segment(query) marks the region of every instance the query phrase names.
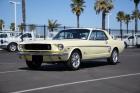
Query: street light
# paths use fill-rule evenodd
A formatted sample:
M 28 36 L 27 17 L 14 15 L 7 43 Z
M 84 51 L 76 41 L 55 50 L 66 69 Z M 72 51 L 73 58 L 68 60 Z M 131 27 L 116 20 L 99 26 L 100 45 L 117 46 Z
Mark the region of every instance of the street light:
M 110 24 L 110 17 L 111 13 L 108 12 L 106 13 L 108 18 L 107 17 L 108 21 L 108 25 L 107 23 L 108 28 L 108 32 L 109 32 Z
M 9 3 L 14 4 L 14 11 L 15 19 L 14 17 L 15 25 L 15 32 L 16 30 L 16 24 L 17 26 L 16 19 L 16 8 L 18 4 L 21 4 L 19 2 L 11 1 L 9 1 Z

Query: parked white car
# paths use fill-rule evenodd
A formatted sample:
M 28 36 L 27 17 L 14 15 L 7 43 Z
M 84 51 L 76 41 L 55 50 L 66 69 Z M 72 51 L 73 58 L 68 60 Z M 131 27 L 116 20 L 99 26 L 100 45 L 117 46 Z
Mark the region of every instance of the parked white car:
M 127 48 L 129 46 L 134 46 L 139 47 L 140 45 L 140 34 L 136 34 L 132 35 L 133 34 L 130 35 L 129 33 L 128 35 L 124 35 L 123 38 L 123 40 L 125 44 L 125 48 Z
M 0 48 L 4 49 L 8 49 L 7 50 L 12 52 L 17 51 L 18 48 L 17 47 L 18 43 L 24 41 L 32 40 L 35 39 L 35 36 L 33 32 L 25 32 L 23 33 L 15 31 L 3 31 L 1 32 L 0 33 Z

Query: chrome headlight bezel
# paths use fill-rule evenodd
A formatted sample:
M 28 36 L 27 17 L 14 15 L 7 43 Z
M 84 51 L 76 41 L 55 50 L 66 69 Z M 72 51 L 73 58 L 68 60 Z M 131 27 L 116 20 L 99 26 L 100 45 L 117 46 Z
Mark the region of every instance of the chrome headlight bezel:
M 62 44 L 58 44 L 58 50 L 60 50 L 60 51 L 64 49 L 64 45 Z
M 18 45 L 18 50 L 21 51 L 23 50 L 23 45 L 21 44 Z

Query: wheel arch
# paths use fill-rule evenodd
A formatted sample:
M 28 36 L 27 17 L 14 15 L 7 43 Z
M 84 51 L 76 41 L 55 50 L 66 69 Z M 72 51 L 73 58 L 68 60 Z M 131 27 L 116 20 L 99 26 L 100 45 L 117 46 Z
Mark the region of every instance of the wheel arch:
M 69 57 L 69 59 L 71 55 L 74 51 L 78 51 L 80 55 L 80 56 L 82 60 L 82 53 L 80 49 L 78 48 L 74 48 L 71 52 Z
M 116 47 L 114 47 L 112 51 L 116 50 L 119 54 L 119 49 Z
M 128 45 L 126 41 L 124 41 L 125 47 L 126 49 L 128 46 Z
M 9 46 L 10 44 L 14 44 L 19 45 L 15 42 L 11 42 L 7 45 Z

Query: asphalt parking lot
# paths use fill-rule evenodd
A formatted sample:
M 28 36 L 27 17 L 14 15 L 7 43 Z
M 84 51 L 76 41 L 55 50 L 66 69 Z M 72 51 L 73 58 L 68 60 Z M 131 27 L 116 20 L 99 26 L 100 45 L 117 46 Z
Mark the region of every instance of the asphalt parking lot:
M 20 60 L 16 54 L 17 53 L 11 53 L 4 51 L 0 51 L 0 93 L 140 93 L 140 49 L 136 48 L 129 48 L 124 51 L 120 56 L 120 63 L 116 65 L 110 65 L 104 60 L 97 60 L 95 61 L 82 64 L 81 69 L 80 69 L 76 71 L 69 71 L 65 66 L 61 64 L 60 65 L 54 64 L 56 65 L 51 65 L 43 64 L 43 66 L 38 70 L 29 70 L 26 66 L 24 60 Z

